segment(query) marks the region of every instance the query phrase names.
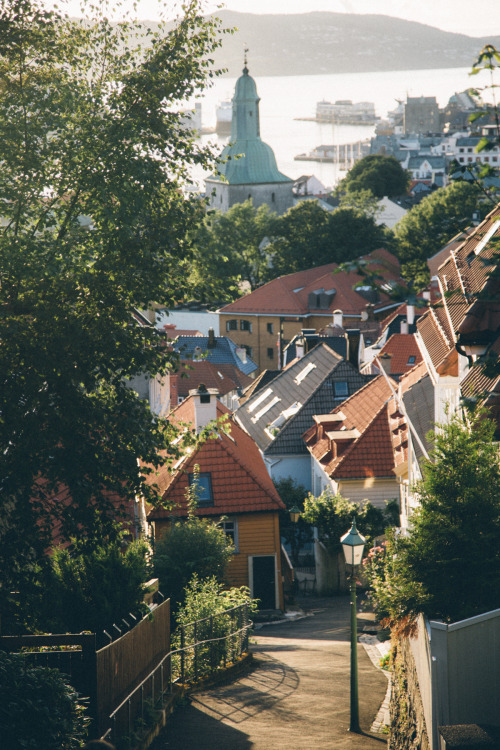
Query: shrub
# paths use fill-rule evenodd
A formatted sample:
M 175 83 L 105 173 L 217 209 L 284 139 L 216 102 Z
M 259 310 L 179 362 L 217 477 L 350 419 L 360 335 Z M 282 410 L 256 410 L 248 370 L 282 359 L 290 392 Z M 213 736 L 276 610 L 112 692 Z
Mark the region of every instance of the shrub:
M 58 548 L 48 560 L 48 567 L 41 579 L 40 611 L 37 626 L 47 632 L 79 632 L 86 630 L 97 632 L 126 616 L 130 611 L 138 613 L 147 611 L 143 601 L 143 585 L 147 579 L 147 559 L 148 547 L 144 541 L 135 541 L 123 548 L 120 540 L 92 549 L 77 545 L 73 550 Z
M 195 574 L 202 580 L 213 577 L 219 582 L 223 582 L 229 561 L 235 549 L 223 530 L 209 519 L 191 517 L 184 521 L 177 521 L 168 528 L 165 534 L 156 544 L 153 559 L 154 575 L 158 577 L 162 593 L 171 598 L 172 610 L 174 614 L 184 600 L 184 589 Z
M 73 688 L 66 684 L 58 670 L 32 666 L 23 655 L 0 653 L 0 730 L 1 746 L 9 750 L 71 750 L 81 747 L 86 735 L 88 720 Z

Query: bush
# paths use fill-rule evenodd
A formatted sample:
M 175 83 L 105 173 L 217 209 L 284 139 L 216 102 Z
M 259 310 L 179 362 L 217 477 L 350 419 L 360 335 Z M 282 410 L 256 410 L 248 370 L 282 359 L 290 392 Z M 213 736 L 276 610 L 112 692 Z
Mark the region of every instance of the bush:
M 58 670 L 34 666 L 30 665 L 26 658 L 18 654 L 6 654 L 0 652 L 0 735 L 2 747 L 9 750 L 71 750 L 81 747 L 86 735 L 88 720 L 73 688 L 66 684 Z
M 77 546 L 72 550 L 58 548 L 48 560 L 48 566 L 41 578 L 38 627 L 46 632 L 71 632 L 78 633 L 84 630 L 98 632 L 125 617 L 129 612 L 142 613 L 147 611 L 143 601 L 143 585 L 148 578 L 147 559 L 148 547 L 144 541 L 135 541 L 123 548 L 120 540 L 92 549 Z
M 251 599 L 248 587 L 226 589 L 213 577 L 202 581 L 195 574 L 185 589 L 185 600 L 177 615 L 177 628 L 172 639 L 172 649 L 181 648 L 181 630 L 184 636 L 184 645 L 188 645 L 195 642 L 207 641 L 196 648 L 196 672 L 201 673 L 211 672 L 221 664 L 231 660 L 239 654 L 241 639 L 246 637 L 241 631 L 232 638 L 225 638 L 232 632 L 238 631 L 244 625 L 234 608 L 246 603 L 250 612 L 257 610 L 257 602 Z M 187 675 L 191 678 L 194 665 L 194 650 L 189 650 L 186 655 L 185 664 Z M 192 625 L 196 622 L 196 630 Z
M 232 556 L 234 548 L 226 536 L 224 530 L 208 519 L 191 517 L 187 520 L 175 522 L 167 530 L 165 534 L 156 544 L 153 559 L 154 575 L 158 577 L 162 593 L 171 599 L 172 610 L 174 614 L 184 601 L 185 594 L 184 590 L 195 573 L 201 581 L 213 577 L 219 582 L 224 581 L 227 566 Z

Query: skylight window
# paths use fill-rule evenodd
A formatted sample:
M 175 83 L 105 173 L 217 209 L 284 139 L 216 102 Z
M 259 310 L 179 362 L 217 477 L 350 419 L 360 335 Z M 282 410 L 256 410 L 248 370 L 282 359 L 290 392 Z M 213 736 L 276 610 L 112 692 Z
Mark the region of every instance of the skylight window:
M 294 293 L 297 293 L 303 290 L 306 287 L 302 286 L 304 287 L 300 287 L 293 290 Z
M 305 379 L 312 370 L 316 368 L 316 364 L 313 363 L 309 363 L 297 376 L 294 380 L 295 384 L 298 385 Z
M 276 404 L 280 402 L 280 398 L 276 396 L 259 411 L 255 415 L 251 420 L 254 424 L 265 414 Z
M 477 256 L 485 247 L 489 241 L 500 227 L 500 220 L 497 220 L 490 228 L 475 248 L 474 251 Z
M 286 420 L 298 412 L 302 406 L 301 402 L 296 401 L 287 409 L 282 411 L 282 415 L 284 418 Z
M 271 396 L 273 392 L 271 388 L 267 388 L 255 401 L 252 402 L 248 408 L 248 412 L 251 413 L 264 401 L 270 396 Z

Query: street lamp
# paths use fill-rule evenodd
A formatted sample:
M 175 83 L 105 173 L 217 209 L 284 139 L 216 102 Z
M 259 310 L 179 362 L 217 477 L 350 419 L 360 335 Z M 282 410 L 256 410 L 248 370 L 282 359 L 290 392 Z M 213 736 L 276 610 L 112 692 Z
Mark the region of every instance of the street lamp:
M 355 519 L 354 517 L 351 530 L 341 537 L 341 542 L 343 549 L 346 564 L 351 566 L 350 606 L 351 622 L 351 661 L 350 684 L 350 731 L 360 733 L 359 718 L 358 689 L 357 668 L 357 629 L 356 606 L 356 586 L 355 567 L 361 563 L 363 554 L 363 550 L 366 539 L 357 531 Z
M 294 505 L 289 511 L 291 521 L 296 524 L 300 518 L 301 512 L 300 508 L 296 505 Z

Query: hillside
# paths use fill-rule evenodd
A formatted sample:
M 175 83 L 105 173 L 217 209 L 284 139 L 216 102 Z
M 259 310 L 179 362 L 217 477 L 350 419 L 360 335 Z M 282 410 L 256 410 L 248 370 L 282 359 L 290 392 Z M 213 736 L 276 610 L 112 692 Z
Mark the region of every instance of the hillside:
M 232 35 L 225 35 L 222 48 L 215 53 L 216 66 L 228 68 L 227 75 L 235 77 L 240 74 L 243 62 L 243 50 L 246 45 L 249 49 L 249 66 L 253 76 L 305 75 L 457 67 L 470 67 L 484 44 L 491 43 L 500 47 L 500 37 L 480 38 L 447 32 L 422 24 L 380 15 L 360 15 L 323 12 L 314 12 L 295 15 L 259 15 L 223 10 L 216 14 L 222 20 L 225 27 L 236 27 L 237 31 Z

